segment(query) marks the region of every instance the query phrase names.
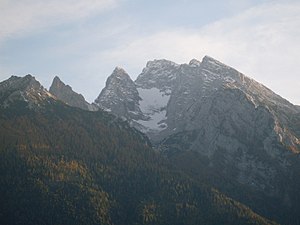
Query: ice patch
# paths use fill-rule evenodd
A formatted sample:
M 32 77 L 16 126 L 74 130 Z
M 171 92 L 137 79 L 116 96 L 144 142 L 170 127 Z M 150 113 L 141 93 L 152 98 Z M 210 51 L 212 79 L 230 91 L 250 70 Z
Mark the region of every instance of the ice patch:
M 112 112 L 112 110 L 108 108 L 104 108 L 103 106 L 102 110 L 106 112 Z
M 150 119 L 146 121 L 142 120 L 138 120 L 137 122 L 150 130 L 162 130 L 166 128 L 167 127 L 165 123 L 161 122 L 164 121 L 166 118 L 166 110 L 161 110 L 163 111 L 153 113 L 153 114 L 148 116 L 150 116 Z
M 156 88 L 146 89 L 141 88 L 137 88 L 137 89 L 142 100 L 139 102 L 140 108 L 144 115 L 148 116 L 150 118 L 147 120 L 138 120 L 137 122 L 147 128 L 151 130 L 162 130 L 166 128 L 166 123 L 165 125 L 164 120 L 166 120 L 166 107 L 170 98 L 170 95 L 160 91 L 160 90 Z

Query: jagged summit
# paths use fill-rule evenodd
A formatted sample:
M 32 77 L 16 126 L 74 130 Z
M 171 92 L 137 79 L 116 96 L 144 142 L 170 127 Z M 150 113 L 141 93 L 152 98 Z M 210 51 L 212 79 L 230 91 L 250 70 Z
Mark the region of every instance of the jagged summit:
M 106 82 L 106 84 L 110 85 L 114 85 L 116 84 L 121 87 L 122 86 L 129 82 L 129 84 L 132 80 L 129 75 L 124 69 L 120 67 L 116 67 L 112 73 L 108 78 Z
M 173 66 L 177 65 L 176 63 L 165 59 L 155 59 L 151 61 L 149 61 L 147 62 L 146 67 L 147 68 L 152 68 L 164 66 Z
M 124 69 L 120 67 L 116 67 L 113 71 L 111 75 L 107 78 L 106 85 L 107 86 L 114 85 L 118 85 L 116 86 L 121 87 L 127 84 L 128 83 L 132 82 L 132 81 L 129 75 Z
M 201 62 L 196 59 L 192 59 L 189 63 L 190 66 L 197 67 L 201 65 Z
M 65 85 L 58 76 L 55 76 L 49 89 L 49 92 L 57 96 L 57 98 L 59 94 L 55 92 L 57 91 L 63 87 L 67 87 L 68 89 L 72 89 L 69 85 Z
M 86 110 L 95 110 L 95 108 L 87 102 L 85 100 L 83 96 L 82 95 L 75 92 L 72 89 L 69 85 L 64 84 L 58 76 L 55 76 L 53 80 L 52 84 L 49 90 L 49 92 L 55 96 L 60 100 L 71 106 L 80 108 Z
M 179 66 L 179 65 L 171 61 L 165 60 L 166 59 L 162 59 L 160 60 L 155 60 L 147 62 L 147 63 L 146 67 L 142 70 L 142 72 L 137 78 L 135 82 L 137 86 L 143 88 L 147 89 L 154 88 L 154 87 L 160 89 L 160 90 L 168 93 L 174 84 L 174 82 L 176 75 L 176 71 Z
M 55 76 L 53 80 L 53 82 L 62 82 L 60 78 L 57 76 Z
M 55 97 L 49 93 L 32 75 L 29 74 L 23 77 L 12 76 L 7 80 L 0 83 L 0 103 L 2 107 L 7 107 L 11 104 L 17 101 L 23 101 L 27 102 L 30 107 L 38 106 L 44 102 L 44 100 Z
M 219 73 L 217 74 L 220 76 L 233 76 L 237 74 L 235 73 L 239 73 L 240 75 L 240 72 L 239 72 L 235 69 L 217 60 L 212 57 L 206 55 L 206 56 L 203 57 L 201 64 L 202 67 L 209 70 L 212 70 Z
M 29 86 L 37 86 L 35 87 L 41 86 L 39 82 L 35 80 L 35 77 L 34 77 L 30 74 L 27 75 L 23 77 L 20 77 L 13 75 L 7 80 L 0 83 L 1 88 L 12 89 L 25 89 Z
M 57 76 L 55 76 L 49 90 L 50 90 L 52 86 L 52 88 L 57 87 L 65 86 L 71 88 L 69 89 L 73 89 L 68 85 L 67 85 Z
M 228 66 L 218 60 L 210 56 L 206 55 L 205 55 L 202 60 L 202 62 L 210 62 L 220 64 L 221 65 L 226 66 Z
M 111 75 L 107 79 L 105 88 L 101 92 L 97 98 L 94 102 L 96 106 L 106 111 L 111 111 L 118 115 L 127 119 L 138 118 L 142 117 L 142 114 L 139 108 L 138 103 L 140 99 L 136 86 L 126 71 L 120 67 L 116 67 Z
M 130 78 L 130 77 L 126 71 L 121 67 L 117 66 L 118 67 L 114 67 L 116 68 L 114 69 L 112 74 L 111 77 L 117 77 L 123 79 L 123 78 L 126 79 Z
M 113 72 L 114 73 L 124 74 L 124 73 L 128 74 L 127 73 L 122 67 L 118 66 L 116 66 Z

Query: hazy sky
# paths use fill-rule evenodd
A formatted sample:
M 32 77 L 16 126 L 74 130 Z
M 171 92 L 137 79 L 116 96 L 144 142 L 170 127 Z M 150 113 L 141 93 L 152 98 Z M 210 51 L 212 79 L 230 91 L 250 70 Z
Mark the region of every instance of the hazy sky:
M 77 92 L 82 93 L 88 101 L 93 101 L 98 95 L 105 84 L 106 79 L 116 66 L 123 67 L 134 80 L 149 60 L 165 58 L 180 63 L 187 63 L 193 58 L 202 59 L 206 54 L 217 59 L 264 84 L 285 98 L 296 104 L 300 104 L 300 0 L 176 0 L 46 0 L 0 0 L 0 80 L 8 79 L 12 75 L 22 76 L 31 73 L 48 89 L 54 76 L 57 75 Z

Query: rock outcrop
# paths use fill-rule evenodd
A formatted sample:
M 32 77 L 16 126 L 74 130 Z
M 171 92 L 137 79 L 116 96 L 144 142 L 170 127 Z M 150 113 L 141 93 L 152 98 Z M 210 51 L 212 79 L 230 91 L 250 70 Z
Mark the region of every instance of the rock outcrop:
M 81 94 L 74 92 L 70 86 L 65 84 L 61 81 L 59 77 L 56 76 L 53 80 L 52 84 L 49 90 L 49 92 L 53 94 L 55 96 L 60 100 L 71 106 L 81 108 L 81 109 L 93 111 L 97 109 L 96 107 L 88 103 Z

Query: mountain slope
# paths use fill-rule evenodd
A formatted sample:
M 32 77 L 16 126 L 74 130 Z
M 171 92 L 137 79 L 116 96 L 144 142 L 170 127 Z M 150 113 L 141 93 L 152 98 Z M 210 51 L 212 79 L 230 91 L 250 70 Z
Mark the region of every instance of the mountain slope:
M 28 77 L 23 78 L 12 78 L 8 83 L 13 87 L 20 83 L 25 83 L 22 90 L 30 90 L 30 96 L 46 96 L 35 102 L 35 107 L 31 107 L 32 103 L 26 99 L 12 98 L 11 93 L 18 93 L 17 88 L 7 88 L 7 81 L 0 83 L 1 90 L 0 125 L 0 171 L 1 177 L 0 182 L 1 208 L 0 218 L 1 224 L 159 224 L 275 224 L 254 213 L 248 208 L 213 189 L 199 184 L 173 168 L 164 158 L 150 148 L 146 137 L 123 121 L 114 116 L 101 111 L 95 112 L 84 111 L 64 104 L 53 97 L 47 95 L 47 91 L 38 86 L 31 86 L 35 82 L 33 78 L 29 77 L 31 81 L 27 82 Z
M 89 110 L 93 111 L 97 109 L 96 108 L 87 102 L 85 100 L 83 96 L 82 95 L 75 92 L 72 89 L 69 85 L 65 85 L 60 79 L 60 78 L 56 76 L 53 80 L 52 84 L 49 90 L 49 92 L 55 96 L 60 100 L 71 106 L 80 108 L 85 110 Z

